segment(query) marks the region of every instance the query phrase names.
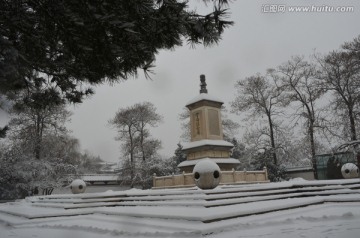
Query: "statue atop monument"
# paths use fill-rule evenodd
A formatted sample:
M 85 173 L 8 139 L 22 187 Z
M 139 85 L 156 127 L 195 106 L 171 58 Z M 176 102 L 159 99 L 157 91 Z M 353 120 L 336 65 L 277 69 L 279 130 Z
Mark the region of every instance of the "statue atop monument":
M 206 82 L 205 75 L 201 74 L 203 75 L 200 75 L 200 82 L 201 80 L 200 89 L 200 93 L 208 93 L 206 86 L 207 86 Z

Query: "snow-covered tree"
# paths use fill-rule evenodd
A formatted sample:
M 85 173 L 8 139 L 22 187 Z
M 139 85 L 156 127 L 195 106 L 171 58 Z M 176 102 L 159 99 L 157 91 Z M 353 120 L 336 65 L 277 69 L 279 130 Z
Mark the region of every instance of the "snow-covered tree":
M 268 173 L 268 177 L 270 181 L 275 182 L 281 181 L 287 178 L 285 171 L 285 167 L 281 165 L 274 164 L 273 159 L 273 151 L 271 150 L 264 150 L 262 151 L 258 151 L 253 157 L 251 163 L 255 170 L 262 170 L 265 166 L 267 169 Z
M 43 190 L 50 194 L 54 187 L 62 186 L 68 175 L 76 173 L 76 167 L 79 162 L 79 145 L 78 141 L 70 136 L 68 131 L 65 127 L 65 123 L 69 118 L 70 114 L 66 109 L 63 101 L 57 101 L 53 99 L 50 92 L 57 93 L 42 77 L 36 77 L 36 73 L 31 75 L 37 83 L 35 86 L 23 91 L 19 92 L 13 103 L 12 109 L 10 112 L 11 119 L 9 125 L 8 137 L 4 139 L 5 153 L 1 154 L 0 163 L 9 173 L 5 172 L 0 174 L 0 177 L 6 181 L 1 186 L 7 196 L 19 197 L 38 192 Z M 6 190 L 13 188 L 15 192 L 11 193 Z M 7 173 L 11 177 L 6 177 Z
M 161 145 L 160 141 L 152 139 L 148 139 L 149 135 L 149 131 L 148 126 L 155 127 L 162 121 L 162 116 L 156 113 L 156 107 L 152 103 L 148 102 L 136 104 L 134 106 L 134 111 L 135 109 L 138 116 L 138 122 L 136 123 L 136 127 L 138 134 L 138 138 L 137 136 L 139 147 L 143 161 L 147 158 L 152 158 L 154 154 Z
M 231 142 L 234 146 L 231 152 L 231 157 L 239 160 L 243 157 L 245 150 L 245 144 L 244 144 L 240 142 L 235 138 L 231 138 L 233 139 L 227 141 Z
M 70 179 L 69 174 L 76 174 L 76 166 L 77 165 L 65 162 L 66 158 L 56 157 L 45 158 L 39 159 L 35 158 L 33 154 L 23 147 L 22 143 L 17 143 L 13 141 L 8 141 L 10 142 L 2 144 L 2 153 L 0 153 L 0 189 L 1 199 L 8 199 L 21 198 L 33 194 L 38 194 L 42 192 L 45 194 L 50 194 L 54 188 L 63 186 L 63 182 Z M 52 148 L 48 148 L 50 151 Z
M 322 68 L 322 72 L 321 79 L 323 84 L 323 88 L 333 93 L 333 98 L 331 102 L 331 108 L 334 114 L 341 118 L 338 122 L 336 127 L 343 127 L 346 136 L 345 140 L 358 140 L 357 131 L 358 127 L 357 123 L 360 112 L 360 85 L 359 81 L 360 75 L 360 66 L 359 53 L 360 49 L 359 44 L 359 37 L 354 39 L 354 41 L 344 44 L 340 50 L 333 51 L 322 57 L 318 57 L 318 61 Z M 344 117 L 346 123 L 340 123 L 344 122 L 341 117 Z
M 132 178 L 131 172 L 132 166 L 129 160 L 124 160 L 122 163 L 122 167 L 120 173 L 121 180 L 123 185 L 138 186 L 144 189 L 148 189 L 152 187 L 153 183 L 153 177 L 156 173 L 156 176 L 164 176 L 169 175 L 173 173 L 174 164 L 172 160 L 164 159 L 158 156 L 150 160 L 141 161 L 141 159 L 137 160 L 135 164 L 136 172 Z
M 180 164 L 181 162 L 185 161 L 187 156 L 186 155 L 183 151 L 183 147 L 180 142 L 179 144 L 178 142 L 177 146 L 176 151 L 175 149 L 174 156 L 172 158 L 176 163 L 176 165 Z
M 9 127 L 7 126 L 3 127 L 0 127 L 0 138 L 4 138 L 6 135 L 7 130 L 8 132 Z
M 71 113 L 67 111 L 64 104 L 59 104 L 47 103 L 46 98 L 42 99 L 41 94 L 33 96 L 38 96 L 41 100 L 33 100 L 29 102 L 17 104 L 11 112 L 11 119 L 8 125 L 11 127 L 10 136 L 12 140 L 18 143 L 23 143 L 24 147 L 31 151 L 36 159 L 42 159 L 44 151 L 49 149 L 44 150 L 44 138 L 47 136 L 55 136 L 59 137 L 66 136 L 67 131 L 64 125 Z
M 237 89 L 237 96 L 231 103 L 232 111 L 236 113 L 249 112 L 248 119 L 253 124 L 257 123 L 259 118 L 265 117 L 266 119 L 265 127 L 261 127 L 261 139 L 265 136 L 270 140 L 264 140 L 269 142 L 268 146 L 272 149 L 268 150 L 272 152 L 274 165 L 278 164 L 278 161 L 276 152 L 277 148 L 275 131 L 276 133 L 276 127 L 281 123 L 277 123 L 276 118 L 278 116 L 282 113 L 281 108 L 284 101 L 282 97 L 282 93 L 271 79 L 260 75 L 255 75 L 238 81 L 235 86 Z
M 319 76 L 318 70 L 315 64 L 305 61 L 303 57 L 295 56 L 285 63 L 276 68 L 271 70 L 271 75 L 275 78 L 280 81 L 280 88 L 286 91 L 284 99 L 290 104 L 295 107 L 295 112 L 291 113 L 295 121 L 302 119 L 304 120 L 305 133 L 309 139 L 309 145 L 312 157 L 314 157 L 316 153 L 315 140 L 315 128 L 319 126 L 318 118 L 319 118 L 321 110 L 317 105 L 321 96 L 326 92 L 321 86 L 318 76 Z
M 109 120 L 109 124 L 113 126 L 117 131 L 117 136 L 115 139 L 122 142 L 122 153 L 125 158 L 129 158 L 129 160 L 123 161 L 123 169 L 124 173 L 128 173 L 130 178 L 130 185 L 134 187 L 138 181 L 139 176 L 143 178 L 147 167 L 143 166 L 147 160 L 155 160 L 158 156 L 157 152 L 161 147 L 161 141 L 150 137 L 149 127 L 155 127 L 160 123 L 162 119 L 161 115 L 157 114 L 155 106 L 148 102 L 140 103 L 124 108 L 120 108 L 113 118 Z M 139 167 L 142 167 L 145 169 L 139 169 Z M 143 163 L 139 162 L 140 159 Z

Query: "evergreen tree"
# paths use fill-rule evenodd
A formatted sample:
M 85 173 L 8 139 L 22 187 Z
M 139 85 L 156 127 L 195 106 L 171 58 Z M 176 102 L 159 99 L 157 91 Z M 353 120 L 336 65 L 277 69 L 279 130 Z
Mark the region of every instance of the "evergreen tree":
M 183 151 L 183 146 L 179 143 L 178 142 L 177 147 L 174 153 L 173 159 L 176 163 L 176 165 L 177 165 L 186 160 L 186 155 Z
M 64 125 L 70 114 L 65 108 L 64 101 L 59 100 L 55 95 L 59 92 L 48 85 L 44 78 L 39 77 L 35 74 L 28 75 L 36 83 L 27 90 L 20 90 L 13 104 L 13 108 L 10 111 L 11 119 L 9 123 L 10 127 L 8 135 L 4 142 L 4 152 L 0 154 L 0 177 L 1 183 L 0 188 L 2 196 L 8 198 L 17 198 L 26 196 L 36 191 L 44 191 L 48 194 L 52 191 L 54 187 L 62 186 L 63 179 L 69 174 L 74 174 L 76 171 L 76 166 L 78 155 L 78 141 L 70 137 Z
M 0 126 L 0 138 L 4 138 L 6 136 L 6 132 L 7 132 L 9 128 L 10 127 L 6 126 L 2 128 Z
M 252 162 L 251 163 L 255 170 L 262 170 L 265 166 L 267 169 L 268 173 L 268 177 L 271 182 L 276 182 L 281 181 L 287 179 L 287 177 L 285 167 L 278 165 L 273 162 L 273 153 L 272 148 L 262 151 L 258 151 L 256 155 L 252 158 Z
M 62 0 L 55 1 L 49 0 L 40 1 L 24 0 L 0 0 L 0 93 L 11 93 L 34 85 L 35 81 L 27 76 L 35 71 L 48 76 L 54 87 L 61 90 L 66 98 L 73 102 L 80 102 L 85 95 L 93 92 L 81 86 L 85 83 L 98 84 L 107 81 L 116 82 L 137 74 L 139 69 L 144 70 L 147 75 L 154 63 L 156 54 L 162 49 L 171 49 L 184 43 L 211 45 L 219 41 L 225 28 L 232 25 L 231 21 L 224 20 L 227 16 L 227 10 L 223 8 L 227 0 L 211 0 L 214 4 L 214 11 L 204 15 L 199 14 L 194 10 L 189 10 L 189 1 L 167 0 L 139 0 L 135 1 L 121 0 L 70 1 Z
M 55 99 L 57 92 L 50 87 L 46 87 L 46 84 L 42 80 L 42 78 L 36 78 L 37 82 L 36 85 L 28 90 L 22 90 L 15 102 L 10 114 L 12 118 L 9 123 L 10 126 L 14 132 L 12 136 L 12 140 L 19 140 L 24 142 L 33 152 L 34 157 L 41 160 L 42 153 L 44 148 L 43 143 L 44 138 L 49 135 L 66 135 L 67 131 L 64 125 L 71 113 L 66 110 L 64 102 L 60 100 Z
M 235 146 L 233 147 L 231 157 L 239 160 L 242 158 L 245 152 L 245 145 L 243 143 L 239 143 L 237 139 L 236 138 L 232 138 L 230 142 Z

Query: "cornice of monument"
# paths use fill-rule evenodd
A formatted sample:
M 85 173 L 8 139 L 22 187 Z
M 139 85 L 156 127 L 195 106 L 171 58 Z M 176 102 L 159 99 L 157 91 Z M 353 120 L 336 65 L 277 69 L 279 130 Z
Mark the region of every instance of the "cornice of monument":
M 240 161 L 236 159 L 232 158 L 202 158 L 200 159 L 192 160 L 188 160 L 181 162 L 178 166 L 179 168 L 189 166 L 193 166 L 200 161 L 205 160 L 209 160 L 213 161 L 218 164 L 240 164 Z
M 183 149 L 183 151 L 195 148 L 197 148 L 205 146 L 213 146 L 226 147 L 233 148 L 234 146 L 233 144 L 224 140 L 216 140 L 204 139 L 206 140 L 202 140 L 185 143 L 183 145 L 182 151 Z
M 197 96 L 191 100 L 186 104 L 186 107 L 188 107 L 192 105 L 193 104 L 203 101 L 209 101 L 213 102 L 218 103 L 221 105 L 225 103 L 224 102 L 216 97 L 213 96 L 206 93 L 201 93 L 201 94 Z

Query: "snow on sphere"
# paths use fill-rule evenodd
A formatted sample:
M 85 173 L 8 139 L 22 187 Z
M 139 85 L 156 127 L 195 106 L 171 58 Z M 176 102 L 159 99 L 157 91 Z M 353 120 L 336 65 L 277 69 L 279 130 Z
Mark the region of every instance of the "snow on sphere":
M 202 189 L 212 189 L 216 187 L 220 182 L 221 174 L 219 166 L 214 162 L 209 159 L 205 159 L 198 162 L 194 167 L 193 171 L 195 182 L 198 187 Z
M 74 179 L 70 185 L 70 188 L 73 194 L 75 194 L 84 193 L 86 189 L 86 184 L 83 180 L 79 179 L 75 179 L 75 181 Z
M 359 170 L 357 166 L 355 164 L 351 163 L 347 163 L 343 165 L 341 169 L 341 172 L 344 178 L 348 179 L 349 178 L 358 178 L 359 176 Z

